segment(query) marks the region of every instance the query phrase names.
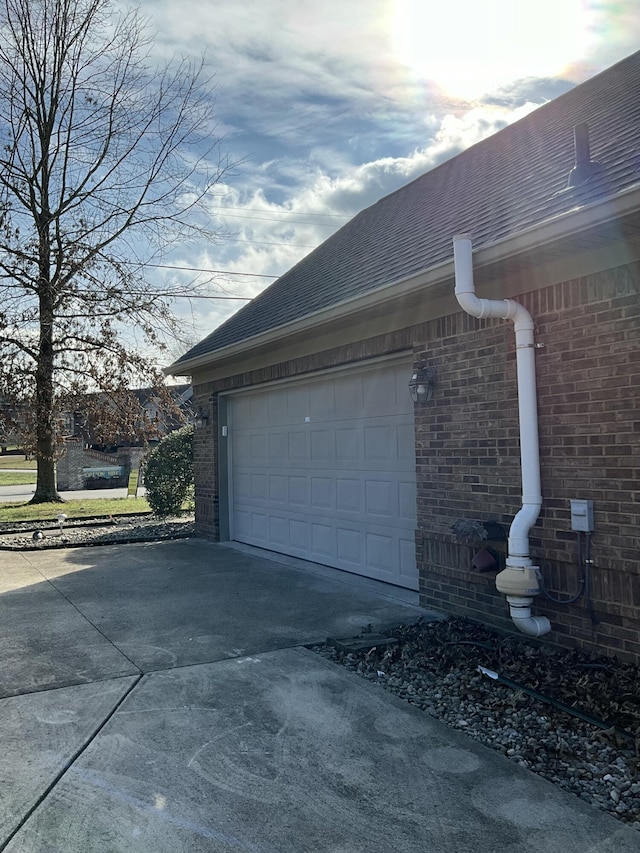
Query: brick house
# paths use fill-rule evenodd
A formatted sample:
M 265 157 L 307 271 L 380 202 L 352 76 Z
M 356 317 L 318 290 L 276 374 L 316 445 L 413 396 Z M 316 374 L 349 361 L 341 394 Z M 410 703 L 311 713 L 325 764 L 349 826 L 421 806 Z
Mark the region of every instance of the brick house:
M 529 446 L 520 453 L 517 360 L 513 323 L 499 317 L 479 319 L 462 310 L 454 294 L 453 236 L 465 232 L 473 237 L 473 270 L 477 295 L 495 302 L 513 298 L 526 309 L 534 320 L 541 507 L 529 534 L 530 555 L 553 599 L 577 598 L 563 605 L 538 593 L 531 607 L 551 622 L 544 641 L 559 645 L 580 645 L 640 661 L 639 431 L 640 329 L 640 51 L 446 162 L 360 213 L 166 371 L 194 377 L 194 408 L 202 414 L 195 434 L 196 516 L 199 534 L 217 540 L 236 540 L 416 589 L 424 605 L 514 630 L 504 595 L 496 589 L 496 572 L 504 567 L 509 548 L 504 537 L 523 502 L 522 466 L 531 462 Z M 593 503 L 593 533 L 572 529 L 571 502 L 576 499 Z M 413 375 L 433 393 L 428 402 L 412 402 L 408 385 Z

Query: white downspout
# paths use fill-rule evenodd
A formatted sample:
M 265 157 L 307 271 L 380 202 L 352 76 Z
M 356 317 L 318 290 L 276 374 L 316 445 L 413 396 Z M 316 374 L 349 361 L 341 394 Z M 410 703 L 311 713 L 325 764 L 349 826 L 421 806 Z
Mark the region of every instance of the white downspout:
M 453 237 L 456 299 L 464 311 L 477 318 L 499 318 L 511 320 L 514 324 L 516 351 L 522 485 L 522 506 L 512 521 L 509 534 L 507 568 L 496 576 L 496 585 L 499 591 L 506 595 L 512 619 L 519 630 L 531 636 L 540 636 L 550 631 L 550 623 L 546 617 L 531 616 L 532 597 L 539 593 L 538 572 L 529 555 L 529 531 L 538 518 L 542 503 L 540 480 L 538 425 L 536 393 L 534 323 L 530 314 L 521 304 L 510 299 L 500 300 L 481 299 L 476 296 L 473 278 L 472 243 L 470 236 L 464 234 Z

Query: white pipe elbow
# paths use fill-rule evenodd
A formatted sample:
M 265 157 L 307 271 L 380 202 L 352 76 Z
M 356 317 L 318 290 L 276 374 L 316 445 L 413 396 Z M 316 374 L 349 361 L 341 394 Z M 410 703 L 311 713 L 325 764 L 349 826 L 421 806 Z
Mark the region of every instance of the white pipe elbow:
M 479 319 L 491 318 L 510 319 L 514 320 L 519 317 L 522 309 L 528 314 L 519 304 L 512 300 L 492 300 L 476 297 L 473 274 L 472 243 L 470 235 L 462 234 L 453 237 L 454 257 L 455 295 L 460 306 L 465 312 Z
M 537 497 L 534 501 L 524 503 L 513 519 L 510 527 L 508 541 L 508 551 L 510 557 L 529 557 L 529 534 L 531 529 L 537 521 L 542 505 L 542 501 L 541 497 Z
M 516 342 L 519 343 L 518 338 L 519 333 L 524 332 L 529 332 L 533 333 L 535 329 L 535 323 L 529 311 L 520 303 L 511 299 L 502 300 L 508 305 L 508 312 L 505 318 L 511 320 L 514 325 L 514 330 L 516 334 Z
M 524 598 L 512 596 L 507 596 L 507 601 L 509 605 L 511 618 L 514 624 L 519 631 L 527 636 L 538 637 L 545 635 L 551 630 L 551 625 L 547 617 L 541 616 L 531 616 L 531 608 L 532 598 Z
M 467 313 L 479 319 L 493 318 L 508 319 L 510 307 L 508 303 L 512 300 L 490 300 L 477 297 L 475 294 L 468 291 L 460 291 L 456 289 L 455 294 L 460 307 Z

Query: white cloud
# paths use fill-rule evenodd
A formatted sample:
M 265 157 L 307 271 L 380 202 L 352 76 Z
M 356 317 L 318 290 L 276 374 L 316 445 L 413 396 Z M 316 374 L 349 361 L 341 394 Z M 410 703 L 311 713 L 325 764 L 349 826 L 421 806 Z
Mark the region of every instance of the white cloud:
M 216 269 L 229 269 L 254 273 L 282 274 L 358 212 L 427 171 L 531 111 L 537 105 L 529 103 L 517 110 L 489 106 L 472 110 L 460 116 L 446 115 L 438 124 L 431 116 L 424 121 L 432 134 L 429 144 L 404 157 L 384 157 L 354 167 L 342 162 L 336 175 L 318 168 L 308 169 L 305 164 L 289 164 L 289 169 L 295 172 L 295 181 L 286 201 L 279 203 L 268 200 L 270 188 L 278 182 L 279 163 L 266 164 L 253 171 L 251 183 L 221 186 L 210 207 L 216 221 L 234 234 L 235 239 L 224 240 L 201 251 L 193 265 Z M 197 326 L 202 337 L 238 309 L 237 302 L 202 302 L 198 303 Z M 235 295 L 254 296 L 271 282 L 266 279 L 218 275 L 214 277 L 216 285 Z M 208 277 L 199 275 L 201 282 Z
M 311 169 L 305 164 L 298 164 L 295 185 L 286 201 L 279 204 L 268 201 L 270 186 L 278 180 L 273 174 L 279 164 L 271 164 L 253 175 L 253 187 L 248 193 L 244 187 L 227 186 L 223 199 L 216 201 L 214 209 L 221 222 L 228 228 L 237 229 L 247 238 L 255 240 L 272 240 L 316 245 L 326 238 L 331 219 L 320 214 L 343 214 L 346 219 L 399 187 L 526 114 L 537 106 L 531 102 L 516 110 L 488 106 L 472 110 L 461 116 L 445 115 L 434 134 L 435 119 L 431 117 L 426 120 L 431 129 L 432 136 L 426 145 L 403 157 L 384 157 L 355 166 L 342 163 L 336 172 L 330 173 L 320 168 Z M 239 256 L 260 264 L 251 271 L 267 271 L 269 262 L 277 264 L 269 270 L 283 272 L 281 262 L 290 265 L 306 253 L 280 247 L 280 252 L 269 247 L 245 250 Z M 246 221 L 238 220 L 242 207 L 246 208 Z
M 417 58 L 413 61 L 398 48 L 397 16 L 409 0 L 241 0 L 228 4 L 191 0 L 142 0 L 142 7 L 158 34 L 153 46 L 154 57 L 168 58 L 175 54 L 197 56 L 206 50 L 209 65 L 216 75 L 216 110 L 231 159 L 245 158 L 236 177 L 226 179 L 209 203 L 213 222 L 228 231 L 226 240 L 173 254 L 183 266 L 242 271 L 254 274 L 282 274 L 356 212 L 520 117 L 570 81 L 580 82 L 633 50 L 640 35 L 634 0 L 580 0 L 593 24 L 580 57 L 559 38 L 559 59 L 567 50 L 565 66 L 541 81 L 539 66 L 519 65 L 517 73 L 500 76 L 501 88 L 483 103 L 471 103 L 446 92 L 443 81 L 429 79 L 429 66 L 419 67 L 424 55 L 421 27 L 417 27 Z M 237 302 L 196 302 L 195 326 L 202 337 L 238 308 Z M 212 284 L 238 295 L 254 296 L 265 286 L 266 279 L 215 274 Z M 448 61 L 459 43 L 437 29 L 438 20 L 468 21 L 461 12 L 426 17 L 432 44 L 435 38 Z M 521 57 L 515 37 L 506 52 L 496 48 L 496 56 Z M 527 20 L 541 20 L 538 5 L 527 1 Z M 166 273 L 182 280 L 193 273 Z M 421 16 L 429 4 L 414 3 Z M 477 34 L 467 32 L 465 38 L 472 43 Z M 188 325 L 189 310 L 180 306 Z M 208 276 L 195 274 L 203 283 Z

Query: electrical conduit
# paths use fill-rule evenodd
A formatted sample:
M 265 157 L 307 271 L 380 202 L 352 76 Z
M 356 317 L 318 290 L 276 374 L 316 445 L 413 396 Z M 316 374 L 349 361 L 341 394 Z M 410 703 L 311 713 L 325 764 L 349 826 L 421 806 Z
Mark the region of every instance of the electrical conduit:
M 512 621 L 520 631 L 530 636 L 542 636 L 550 631 L 550 623 L 546 617 L 531 616 L 532 597 L 539 593 L 538 569 L 532 562 L 529 553 L 529 531 L 538 518 L 542 503 L 540 480 L 539 449 L 535 367 L 534 323 L 530 314 L 521 304 L 510 299 L 488 300 L 476 296 L 473 278 L 472 243 L 470 235 L 462 234 L 454 237 L 455 295 L 462 309 L 476 318 L 498 318 L 512 320 L 515 334 L 522 485 L 522 506 L 512 521 L 509 533 L 506 569 L 497 575 L 496 584 L 499 591 L 507 595 Z

